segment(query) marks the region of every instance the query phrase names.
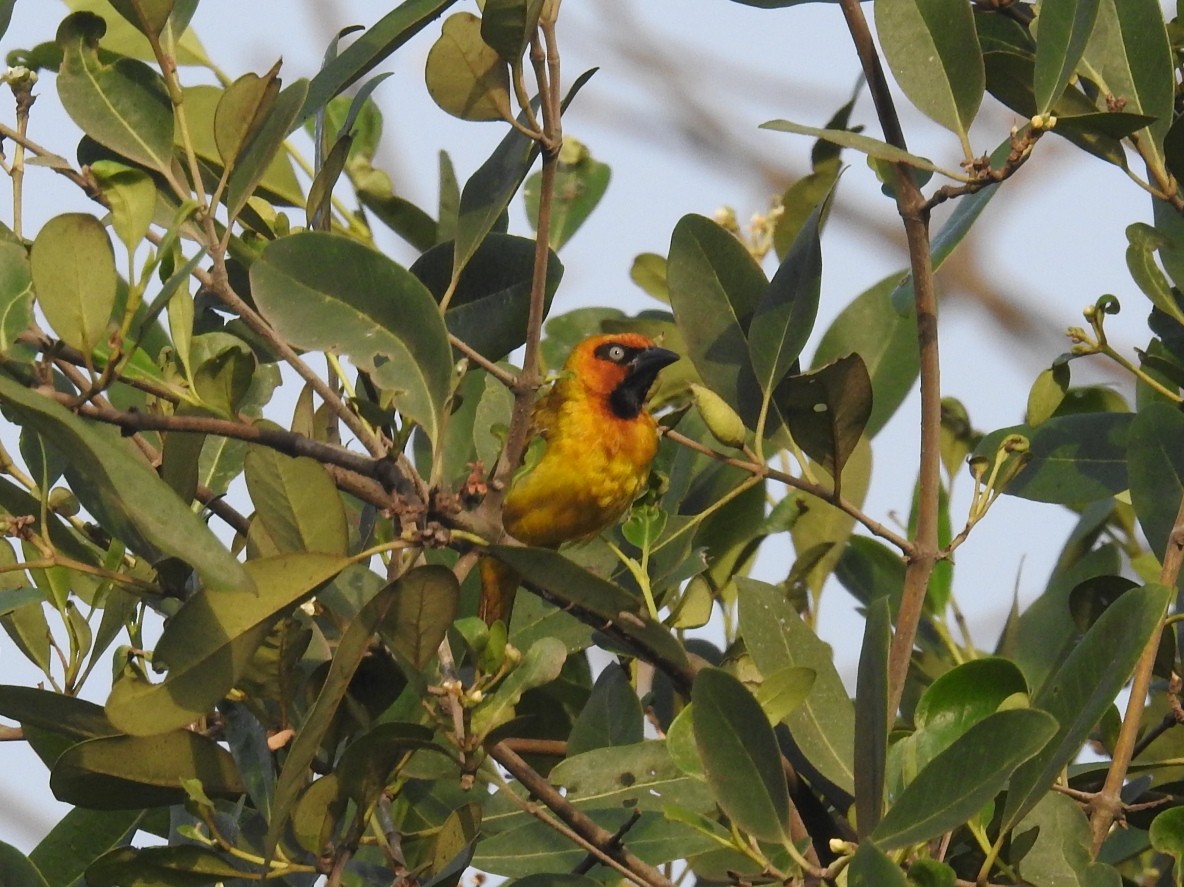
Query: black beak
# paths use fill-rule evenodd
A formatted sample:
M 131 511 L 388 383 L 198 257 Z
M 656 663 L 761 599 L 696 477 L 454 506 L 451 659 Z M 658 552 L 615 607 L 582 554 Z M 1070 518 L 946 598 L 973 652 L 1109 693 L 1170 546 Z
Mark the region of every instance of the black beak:
M 626 378 L 613 391 L 610 398 L 613 411 L 619 418 L 632 419 L 639 415 L 643 407 L 650 388 L 660 370 L 678 360 L 680 355 L 672 351 L 655 345 L 639 352 L 628 365 L 629 372 Z

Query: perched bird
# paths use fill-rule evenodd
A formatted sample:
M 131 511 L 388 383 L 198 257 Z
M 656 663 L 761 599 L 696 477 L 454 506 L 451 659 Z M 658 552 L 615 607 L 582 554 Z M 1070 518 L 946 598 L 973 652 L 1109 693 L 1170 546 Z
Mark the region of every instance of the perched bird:
M 545 447 L 539 460 L 515 477 L 503 505 L 503 525 L 509 534 L 529 546 L 556 547 L 563 542 L 591 538 L 617 522 L 645 487 L 658 443 L 656 420 L 645 410 L 646 397 L 660 370 L 678 359 L 678 355 L 633 332 L 589 337 L 573 349 L 553 387 L 534 406 L 530 435 L 544 440 Z M 487 623 L 508 622 L 518 578 L 512 569 L 488 557 L 481 562 L 482 591 L 480 613 Z

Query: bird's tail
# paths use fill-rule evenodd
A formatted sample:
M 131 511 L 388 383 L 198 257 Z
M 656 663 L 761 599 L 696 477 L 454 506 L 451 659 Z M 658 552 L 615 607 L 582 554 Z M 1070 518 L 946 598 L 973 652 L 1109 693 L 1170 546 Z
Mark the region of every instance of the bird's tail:
M 481 585 L 481 593 L 479 605 L 479 615 L 488 626 L 500 620 L 508 627 L 513 606 L 514 597 L 521 578 L 517 571 L 493 557 L 482 557 L 479 562 Z

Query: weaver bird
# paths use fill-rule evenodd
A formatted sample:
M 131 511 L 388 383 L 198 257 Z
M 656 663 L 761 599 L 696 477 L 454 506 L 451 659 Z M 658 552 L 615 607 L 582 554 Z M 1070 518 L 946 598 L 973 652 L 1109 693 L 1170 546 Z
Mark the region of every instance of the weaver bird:
M 564 542 L 591 538 L 615 524 L 645 487 L 658 444 L 657 424 L 645 408 L 646 397 L 660 370 L 678 359 L 678 355 L 633 332 L 589 337 L 573 349 L 553 387 L 534 406 L 530 435 L 546 443 L 540 459 L 513 479 L 503 505 L 503 525 L 508 533 L 528 546 L 555 547 Z M 514 570 L 488 557 L 481 562 L 482 589 L 480 615 L 490 625 L 500 619 L 508 623 L 518 579 Z

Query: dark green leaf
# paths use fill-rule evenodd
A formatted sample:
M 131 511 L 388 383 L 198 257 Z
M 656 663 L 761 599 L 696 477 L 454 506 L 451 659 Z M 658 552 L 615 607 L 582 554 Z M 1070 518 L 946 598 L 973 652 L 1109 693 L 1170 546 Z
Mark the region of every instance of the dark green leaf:
M 44 877 L 34 864 L 22 853 L 16 848 L 4 842 L 0 842 L 0 869 L 4 874 L 4 887 L 51 887 Z
M 438 437 L 440 420 L 451 382 L 452 364 L 447 332 L 434 299 L 416 278 L 377 251 L 344 236 L 310 231 L 271 242 L 251 267 L 252 294 L 271 322 L 297 347 L 346 354 L 381 387 L 397 393 L 395 402 L 407 418 L 419 424 L 433 441 Z
M 637 694 L 624 670 L 618 665 L 612 664 L 605 668 L 598 677 L 588 701 L 575 722 L 568 738 L 567 753 L 569 757 L 597 748 L 623 746 L 641 742 L 643 738 L 643 712 Z
M 795 441 L 807 455 L 834 477 L 838 488 L 844 466 L 859 442 L 872 410 L 872 383 L 866 367 L 858 353 L 852 353 L 809 373 L 790 377 L 786 383 L 784 392 L 778 394 L 776 402 Z
M 482 10 L 481 25 L 481 37 L 509 63 L 519 62 L 531 37 L 536 31 L 541 10 L 544 4 L 542 0 L 486 0 Z
M 225 168 L 235 166 L 241 153 L 260 133 L 265 122 L 275 107 L 281 84 L 278 75 L 281 62 L 277 62 L 263 77 L 250 72 L 241 76 L 225 89 L 218 102 L 213 121 L 213 134 L 219 156 Z
M 890 296 L 898 287 L 899 275 L 891 275 L 857 296 L 839 315 L 823 335 L 813 359 L 811 369 L 818 369 L 845 355 L 856 353 L 863 359 L 871 379 L 872 393 L 872 409 L 864 432 L 870 439 L 882 428 L 912 389 L 918 374 L 918 359 L 915 315 L 910 302 L 905 313 L 901 314 L 893 308 Z
M 885 785 L 885 760 L 888 736 L 888 706 L 887 665 L 892 626 L 887 597 L 882 596 L 869 607 L 859 662 L 857 684 L 857 703 L 855 707 L 855 737 L 854 762 L 857 830 L 860 837 L 865 837 L 875 829 L 882 815 Z
M 434 656 L 457 614 L 460 591 L 455 575 L 446 567 L 435 565 L 425 565 L 408 574 L 403 580 L 393 607 L 389 610 L 380 630 L 392 651 L 421 670 Z
M 225 201 L 230 218 L 236 218 L 272 169 L 283 149 L 283 143 L 295 120 L 309 89 L 308 81 L 302 79 L 296 81 L 280 92 L 271 105 L 261 123 L 240 150 L 227 184 Z
M 825 198 L 813 211 L 789 248 L 776 273 L 755 307 L 748 329 L 749 355 L 758 381 L 767 398 L 793 369 L 801 352 L 813 329 L 821 290 L 822 258 L 819 233 L 827 203 Z
M 183 803 L 187 794 L 180 784 L 187 779 L 197 779 L 209 797 L 237 798 L 244 789 L 230 754 L 212 740 L 187 729 L 141 737 L 116 736 L 91 739 L 73 745 L 58 758 L 51 771 L 50 786 L 58 799 L 77 806 L 106 810 L 137 809 Z
M 1149 585 L 1123 594 L 1106 610 L 1059 668 L 1040 688 L 1032 700 L 1032 705 L 1054 715 L 1058 725 L 1056 735 L 1041 752 L 1016 771 L 1010 783 L 1002 828 L 1008 830 L 1027 814 L 1044 794 L 1056 775 L 1079 753 L 1082 743 L 1125 684 L 1145 644 L 1158 628 L 1173 594 L 1172 589 L 1161 585 Z
M 551 221 L 548 241 L 553 250 L 559 250 L 583 224 L 600 201 L 607 189 L 611 174 L 609 166 L 594 159 L 586 147 L 574 140 L 565 139 L 556 170 L 551 210 Z M 528 215 L 537 231 L 539 198 L 542 176 L 541 172 L 533 175 L 525 182 L 523 194 Z
M 444 319 L 448 331 L 493 362 L 501 360 L 525 342 L 534 264 L 534 240 L 501 233 L 490 233 L 466 264 L 454 289 Z M 453 243 L 447 242 L 428 250 L 409 269 L 427 288 L 437 300 L 441 299 L 450 286 L 453 267 Z M 563 275 L 563 265 L 552 251 L 548 257 L 545 294 L 547 311 Z
M 59 887 L 71 887 L 83 884 L 82 879 L 88 865 L 104 853 L 125 844 L 133 835 L 143 816 L 143 811 L 99 811 L 76 807 L 68 812 L 38 844 L 30 854 L 30 858 L 50 883 Z
M 85 700 L 42 689 L 5 685 L 0 685 L 0 715 L 16 721 L 56 732 L 75 741 L 105 736 L 115 735 L 119 731 L 109 721 L 102 707 Z
M 886 849 L 894 849 L 926 840 L 953 829 L 975 814 L 1007 785 L 1008 778 L 1016 768 L 1041 750 L 1057 731 L 1057 722 L 1046 713 L 1030 709 L 1016 709 L 993 713 L 977 723 L 925 766 L 900 794 L 872 834 L 873 840 Z
M 5 241 L 0 244 L 0 354 L 7 353 L 21 333 L 28 329 L 33 320 L 33 289 L 32 274 L 28 256 L 23 246 Z
M 705 384 L 735 408 L 750 428 L 755 428 L 762 398 L 761 389 L 752 364 L 747 337 L 754 313 L 768 286 L 762 271 L 743 245 L 733 235 L 711 220 L 698 215 L 686 215 L 676 225 L 672 234 L 667 272 L 670 300 L 690 358 Z
M 1174 407 L 1163 403 L 1151 403 L 1137 413 L 1131 426 L 1128 444 L 1131 501 L 1152 551 L 1163 561 L 1184 493 L 1184 414 Z
M 386 786 L 396 765 L 414 750 L 432 748 L 432 730 L 421 725 L 398 722 L 387 722 L 375 726 L 350 744 L 342 755 L 336 770 L 340 795 L 348 796 L 361 810 L 368 810 Z
M 110 0 L 111 5 L 126 19 L 145 35 L 156 38 L 163 30 L 173 10 L 174 0 Z
M 1007 435 L 1020 434 L 1028 439 L 1027 463 L 1005 489 L 1006 493 L 1034 501 L 1069 504 L 1081 504 L 1112 496 L 1125 490 L 1129 486 L 1126 453 L 1128 434 L 1133 418 L 1130 413 L 1087 413 L 1055 416 L 1034 429 L 1027 426 L 1014 426 L 985 435 L 975 452 L 992 460 L 1000 443 Z
M 703 668 L 696 676 L 692 691 L 695 714 L 693 723 L 695 739 L 714 799 L 738 828 L 761 840 L 779 843 L 787 839 L 789 820 L 789 800 L 777 740 L 759 705 L 740 681 L 721 669 Z
M 236 878 L 244 871 L 227 862 L 220 854 L 211 849 L 193 845 L 182 846 L 137 848 L 125 847 L 113 850 L 96 859 L 86 872 L 88 887 L 147 887 L 154 884 L 164 887 L 198 887 Z
M 0 400 L 21 425 L 30 427 L 71 456 L 65 473 L 81 503 L 110 532 L 129 543 L 138 552 L 156 560 L 167 554 L 183 559 L 197 571 L 207 589 L 245 591 L 252 585 L 241 564 L 233 557 L 206 526 L 123 440 L 107 429 L 94 428 L 48 398 L 39 395 L 8 379 L 0 377 Z
M 850 887 L 910 887 L 903 871 L 870 840 L 861 840 L 851 860 L 847 870 L 847 882 Z
M 1059 99 L 1071 79 L 1084 52 L 1098 14 L 1099 0 L 1052 0 L 1041 5 L 1035 60 L 1034 88 L 1038 115 L 1051 110 L 1055 101 Z
M 826 778 L 847 792 L 853 791 L 854 709 L 834 664 L 832 650 L 807 627 L 790 604 L 784 592 L 771 585 L 738 576 L 740 632 L 749 653 L 763 674 L 770 675 L 787 666 L 800 666 L 813 669 L 817 677 L 804 704 L 792 712 L 786 720 L 790 732 L 806 757 Z
M 95 141 L 128 159 L 169 175 L 171 171 L 174 122 L 172 105 L 160 76 L 142 61 L 122 57 L 111 63 L 104 63 L 99 56 L 99 40 L 106 31 L 106 24 L 100 17 L 88 12 L 78 12 L 67 17 L 58 29 L 57 41 L 63 52 L 62 66 L 57 77 L 57 88 L 63 106 L 77 125 Z
M 528 581 L 544 591 L 556 602 L 570 606 L 572 611 L 601 625 L 611 625 L 613 632 L 626 641 L 633 639 L 677 669 L 684 670 L 689 668 L 684 648 L 666 628 L 646 618 L 644 602 L 618 586 L 590 573 L 558 553 L 550 550 L 503 546 L 490 546 L 490 553 L 513 568 Z M 629 614 L 629 619 L 619 619 L 622 613 Z
M 1024 881 L 1034 884 L 1064 884 L 1068 887 L 1120 887 L 1121 879 L 1116 871 L 1108 865 L 1091 861 L 1091 839 L 1088 821 L 1079 804 L 1065 795 L 1049 791 L 1016 828 L 1014 841 L 1021 841 L 1034 834 L 1033 844 L 1020 861 L 1020 874 Z
M 331 555 L 301 552 L 248 561 L 244 567 L 255 588 L 255 594 L 209 589 L 193 597 L 168 621 L 154 654 L 154 664 L 170 669 L 166 680 L 159 685 L 127 677 L 115 684 L 106 711 L 120 730 L 137 735 L 151 735 L 188 724 L 211 709 L 222 698 L 247 667 L 257 647 L 280 616 L 344 569 L 349 560 Z

